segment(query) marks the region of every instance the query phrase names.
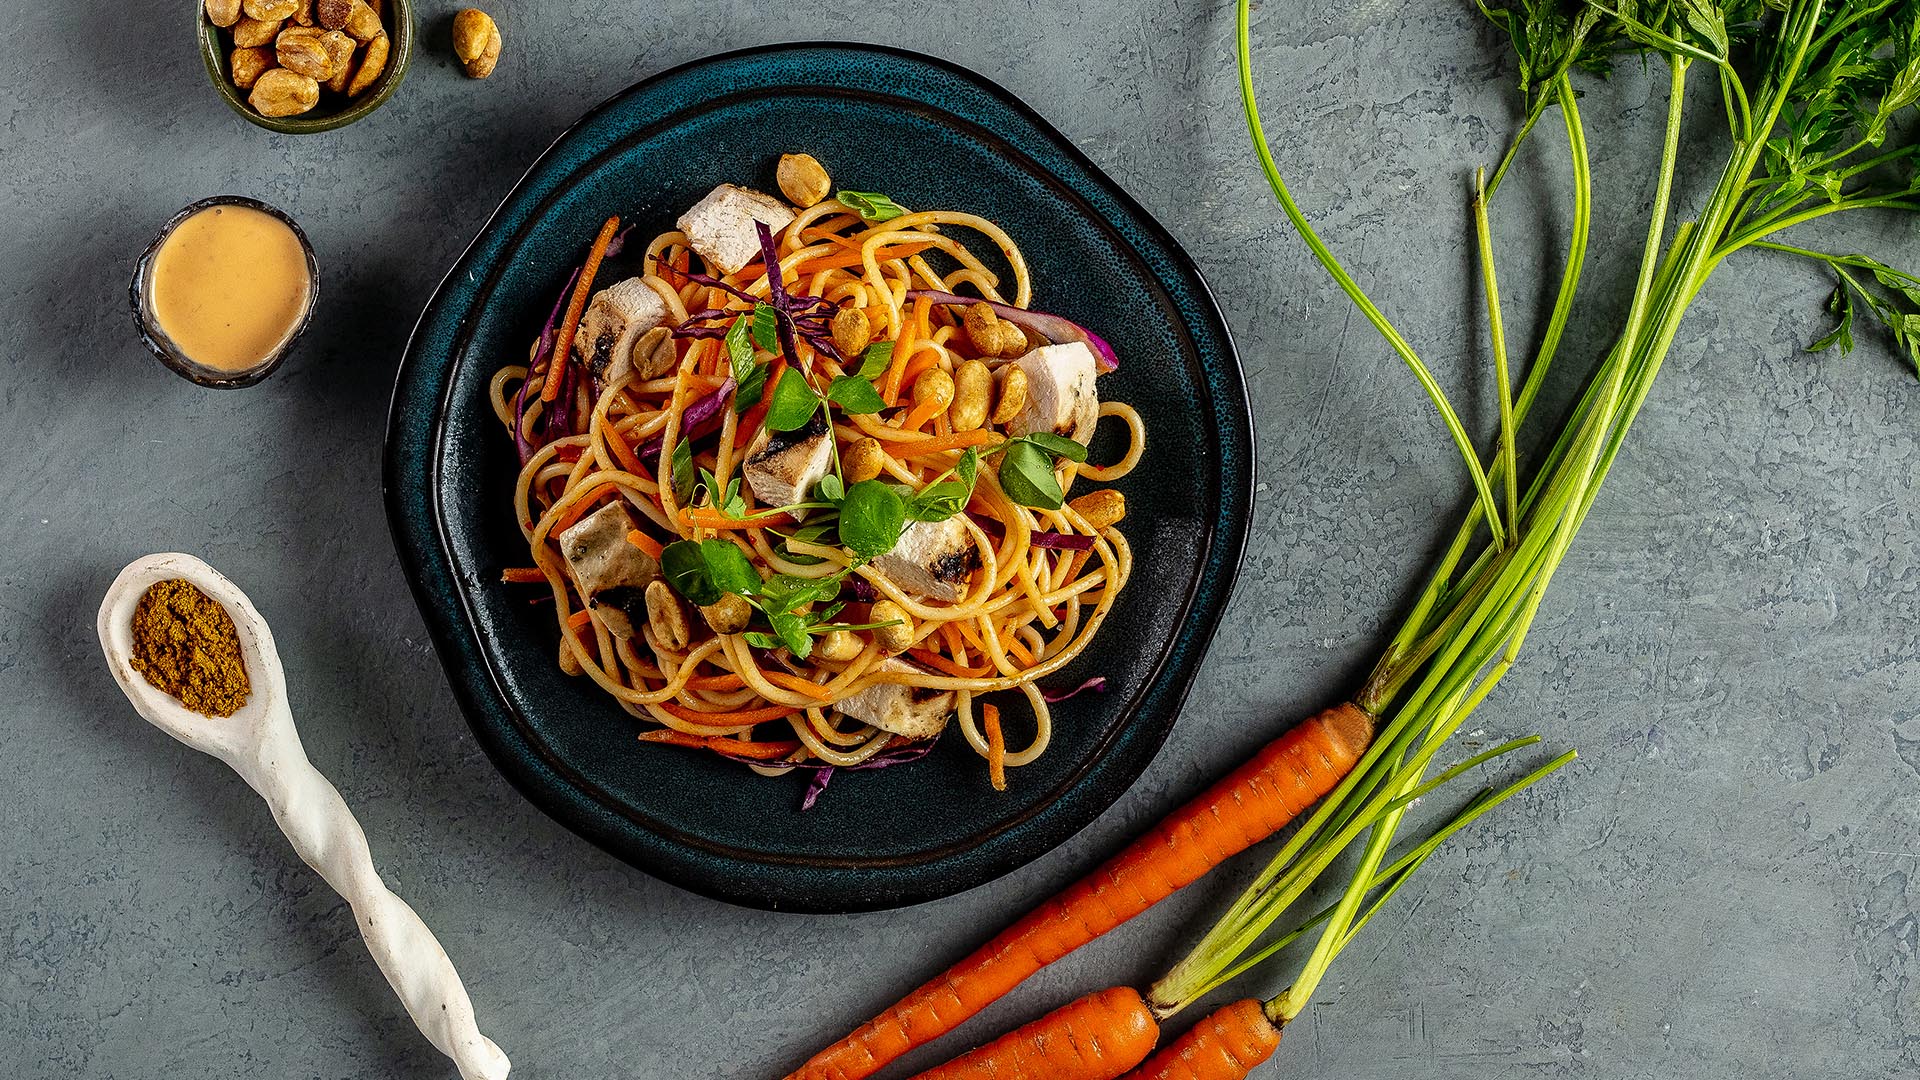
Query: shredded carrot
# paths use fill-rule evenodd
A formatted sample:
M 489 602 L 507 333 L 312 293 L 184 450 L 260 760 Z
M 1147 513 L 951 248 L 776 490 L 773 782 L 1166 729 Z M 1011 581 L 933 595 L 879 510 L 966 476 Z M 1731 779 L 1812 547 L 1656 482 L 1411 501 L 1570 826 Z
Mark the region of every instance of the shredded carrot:
M 917 431 L 933 416 L 944 412 L 947 406 L 934 397 L 915 405 L 902 422 L 900 426 L 903 431 Z
M 864 263 L 863 255 L 857 249 L 841 254 L 816 256 L 796 264 L 790 272 L 797 277 L 804 277 L 827 270 L 860 266 Z M 934 246 L 931 242 L 913 242 L 880 247 L 874 251 L 876 263 L 907 258 L 925 251 Z
M 801 748 L 797 741 L 752 742 L 727 737 L 694 735 L 669 729 L 659 729 L 641 733 L 638 737 L 639 741 L 699 749 L 706 749 L 728 755 L 763 760 L 775 760 L 789 756 Z
M 629 543 L 645 552 L 656 561 L 660 559 L 664 550 L 663 546 L 656 540 L 637 529 L 629 531 L 626 538 Z
M 556 343 L 554 353 L 548 365 L 547 378 L 542 390 L 541 401 L 551 403 L 557 399 L 562 380 L 558 377 L 567 362 L 599 265 L 618 230 L 620 222 L 619 217 L 609 217 L 595 239 L 575 285 Z
M 758 432 L 764 420 L 766 405 L 754 404 L 742 415 L 736 427 L 734 447 L 738 449 L 748 444 Z
M 984 446 L 1002 441 L 1002 436 L 985 428 L 978 428 L 942 437 L 934 437 L 917 440 L 894 439 L 889 433 L 882 433 L 879 438 L 893 444 L 888 450 L 889 455 L 898 458 L 922 456 L 970 447 Z
M 650 480 L 654 479 L 652 474 L 634 452 L 623 436 L 612 423 L 601 426 L 610 450 L 625 470 L 637 476 Z
M 940 623 L 940 632 L 951 656 L 958 662 L 963 661 L 966 655 L 966 650 L 955 622 L 948 621 Z
M 745 519 L 734 518 L 710 507 L 681 509 L 679 519 L 684 526 L 720 530 L 749 530 L 765 528 L 781 516 L 760 513 Z
M 728 727 L 754 725 L 780 719 L 792 714 L 798 710 L 788 706 L 776 706 L 736 711 L 710 712 L 690 709 L 673 702 L 661 703 L 659 707 L 678 718 L 688 722 Z
M 1017 636 L 1010 634 L 1004 635 L 1002 639 L 1007 651 L 1027 667 L 1033 667 L 1036 661 L 1034 657 Z
M 557 533 L 565 531 L 577 522 L 594 508 L 594 504 L 601 496 L 611 493 L 617 493 L 619 484 L 608 482 L 598 486 L 569 507 L 555 523 L 552 532 Z
M 914 350 L 914 341 L 916 330 L 924 321 L 923 317 L 931 302 L 924 297 L 915 301 L 915 309 L 913 317 L 907 320 L 896 343 L 891 364 L 885 376 L 882 396 L 889 405 L 898 404 L 900 391 L 903 384 L 906 365 Z
M 766 679 L 776 685 L 825 703 L 834 701 L 836 697 L 832 691 L 819 684 L 801 677 L 782 672 L 767 671 L 763 673 Z
M 987 759 L 991 786 L 997 791 L 1005 791 L 1007 786 L 1005 770 L 1006 760 L 1006 747 L 1000 721 L 1000 712 L 995 704 L 985 703 L 981 706 L 982 729 L 988 744 Z
M 546 574 L 537 567 L 518 567 L 503 569 L 501 577 L 502 583 L 519 584 L 543 584 L 547 582 Z
M 981 678 L 991 674 L 991 668 L 985 665 L 975 668 L 965 667 L 946 657 L 926 650 L 915 649 L 909 651 L 909 655 L 914 659 L 926 665 L 958 678 Z
M 591 612 L 584 608 L 569 615 L 566 621 L 568 627 L 577 632 L 586 627 L 591 621 Z

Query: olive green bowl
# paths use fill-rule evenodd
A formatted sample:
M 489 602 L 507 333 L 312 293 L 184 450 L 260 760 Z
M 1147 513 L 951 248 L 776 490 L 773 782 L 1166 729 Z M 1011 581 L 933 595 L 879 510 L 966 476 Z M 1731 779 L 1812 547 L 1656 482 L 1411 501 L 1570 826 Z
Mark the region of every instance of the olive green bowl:
M 306 134 L 333 130 L 361 119 L 385 103 L 399 87 L 410 65 L 416 38 L 415 17 L 411 0 L 385 0 L 382 19 L 391 43 L 387 66 L 372 86 L 357 96 L 335 105 L 323 91 L 322 104 L 305 114 L 283 117 L 265 117 L 254 110 L 248 102 L 246 93 L 232 83 L 229 68 L 232 48 L 230 32 L 212 24 L 206 15 L 204 5 L 196 2 L 193 7 L 202 57 L 211 82 L 229 106 L 252 124 L 285 134 Z

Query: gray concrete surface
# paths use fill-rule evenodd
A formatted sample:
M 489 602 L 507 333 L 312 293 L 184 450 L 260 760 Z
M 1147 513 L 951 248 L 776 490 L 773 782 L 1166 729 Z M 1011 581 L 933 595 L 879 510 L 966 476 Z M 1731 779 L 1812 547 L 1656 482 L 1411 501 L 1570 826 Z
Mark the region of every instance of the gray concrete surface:
M 21 6 L 0 44 L 0 325 L 6 326 L 0 588 L 0 1073 L 12 1079 L 450 1076 L 386 991 L 340 902 L 301 865 L 235 778 L 136 721 L 100 667 L 90 625 L 95 602 L 118 565 L 154 548 L 198 551 L 243 583 L 277 628 L 311 755 L 358 809 L 390 882 L 435 926 L 466 976 L 482 1020 L 527 1077 L 767 1077 L 982 938 L 1297 714 L 1331 700 L 1365 666 L 1456 504 L 1460 479 L 1412 382 L 1318 272 L 1262 192 L 1237 115 L 1225 4 L 649 5 L 504 3 L 505 59 L 487 84 L 460 79 L 443 43 L 452 4 L 424 3 L 425 48 L 400 96 L 370 121 L 326 138 L 277 138 L 239 122 L 205 85 L 184 4 Z M 402 340 L 438 277 L 532 157 L 579 112 L 645 74 L 729 46 L 819 36 L 922 46 L 1001 81 L 1049 117 L 1188 244 L 1219 290 L 1250 370 L 1265 479 L 1244 579 L 1184 721 L 1144 781 L 1080 837 L 988 888 L 910 911 L 846 918 L 773 916 L 705 902 L 635 873 L 553 825 L 513 793 L 476 750 L 436 667 L 391 552 L 377 489 L 383 411 Z M 1445 850 L 1350 952 L 1281 1050 L 1276 1077 L 1906 1077 L 1920 1065 L 1920 840 L 1918 382 L 1873 333 L 1852 359 L 1804 356 L 1827 285 L 1811 270 L 1759 257 L 1729 267 L 1702 300 L 1516 671 L 1480 714 L 1481 741 L 1533 729 L 1583 752 L 1579 764 Z M 1508 75 L 1464 4 L 1385 4 L 1263 12 L 1257 46 L 1271 129 L 1305 204 L 1457 387 L 1481 431 L 1492 421 L 1462 256 L 1466 170 L 1492 157 L 1512 118 Z M 315 329 L 279 376 L 241 395 L 200 391 L 158 368 L 133 340 L 123 293 L 134 255 L 178 205 L 227 189 L 261 195 L 292 211 L 311 233 L 328 275 Z M 1659 110 L 1645 76 L 1631 67 L 1587 105 L 1601 167 L 1592 313 L 1618 313 Z M 1151 978 L 1236 885 L 1228 872 L 1026 986 L 968 1031 L 994 1032 L 1096 985 Z M 1557 133 L 1547 132 L 1502 216 L 1508 292 L 1519 297 L 1564 217 Z M 1920 263 L 1911 225 L 1860 220 L 1831 243 Z

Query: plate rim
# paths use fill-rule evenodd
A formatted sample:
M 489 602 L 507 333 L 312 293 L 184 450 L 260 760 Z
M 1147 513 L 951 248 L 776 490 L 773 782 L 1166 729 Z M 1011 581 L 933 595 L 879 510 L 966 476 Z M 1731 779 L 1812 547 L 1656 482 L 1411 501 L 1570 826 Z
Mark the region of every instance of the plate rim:
M 699 895 L 757 909 L 829 914 L 882 910 L 923 903 L 979 887 L 1065 843 L 1110 808 L 1150 768 L 1182 712 L 1234 592 L 1250 536 L 1258 461 L 1250 393 L 1233 334 L 1209 282 L 1179 240 L 1064 134 L 1018 96 L 982 74 L 940 57 L 882 44 L 836 41 L 796 41 L 760 45 L 701 56 L 648 75 L 589 108 L 559 132 L 519 175 L 439 279 L 409 333 L 394 379 L 382 448 L 382 499 L 395 551 L 442 671 L 471 732 L 493 766 L 521 796 L 562 826 L 636 869 Z M 431 462 L 397 452 L 405 434 L 404 404 L 423 395 L 406 393 L 416 380 L 433 389 L 419 360 L 422 337 L 453 284 L 505 212 L 562 146 L 615 106 L 696 69 L 797 52 L 873 56 L 926 68 L 973 88 L 1024 121 L 1102 194 L 1123 209 L 1193 287 L 1193 299 L 1219 338 L 1220 380 L 1209 379 L 1209 409 L 1219 428 L 1219 511 L 1207 524 L 1197 552 L 1200 569 L 1182 600 L 1183 629 L 1155 662 L 1145 693 L 1167 676 L 1182 636 L 1189 642 L 1193 660 L 1163 688 L 1165 715 L 1154 722 L 1137 765 L 1116 778 L 1089 778 L 1128 725 L 1118 723 L 1082 769 L 1062 782 L 1056 794 L 1002 828 L 920 859 L 867 862 L 852 873 L 903 868 L 920 876 L 1051 810 L 1091 781 L 1111 785 L 1032 853 L 930 885 L 920 879 L 881 890 L 834 888 L 840 895 L 825 902 L 746 887 L 733 876 L 696 873 L 592 820 L 567 798 L 606 802 L 568 777 L 565 763 L 526 730 L 492 663 L 461 643 L 479 632 L 471 601 L 460 585 L 444 516 L 436 511 L 444 433 L 454 387 L 450 378 L 430 399 Z M 771 870 L 811 865 L 805 857 L 777 856 L 747 862 L 647 828 L 621 814 L 629 828 L 646 831 L 657 846 L 680 847 L 691 855 Z M 409 459 L 425 474 L 425 492 L 401 483 Z M 940 114 L 977 125 L 942 104 L 895 92 Z M 1058 184 L 1077 192 L 1080 184 L 1036 162 Z M 527 757 L 538 758 L 553 776 L 543 778 Z M 427 504 L 417 521 L 409 494 Z

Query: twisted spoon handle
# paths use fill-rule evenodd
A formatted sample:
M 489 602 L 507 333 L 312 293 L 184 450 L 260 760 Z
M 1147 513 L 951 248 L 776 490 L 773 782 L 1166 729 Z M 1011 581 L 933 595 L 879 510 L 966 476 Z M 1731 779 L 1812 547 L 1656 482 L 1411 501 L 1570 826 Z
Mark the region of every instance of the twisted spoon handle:
M 511 1065 L 505 1053 L 478 1030 L 469 996 L 445 951 L 416 913 L 385 886 L 373 865 L 364 832 L 333 785 L 310 764 L 296 738 L 265 749 L 262 757 L 239 770 L 270 806 L 273 816 L 301 858 L 350 904 L 369 951 L 417 1026 L 436 1048 L 454 1060 L 464 1080 L 505 1080 Z

